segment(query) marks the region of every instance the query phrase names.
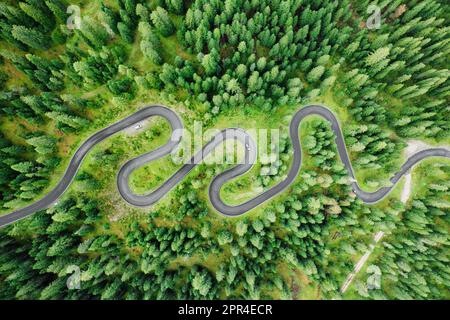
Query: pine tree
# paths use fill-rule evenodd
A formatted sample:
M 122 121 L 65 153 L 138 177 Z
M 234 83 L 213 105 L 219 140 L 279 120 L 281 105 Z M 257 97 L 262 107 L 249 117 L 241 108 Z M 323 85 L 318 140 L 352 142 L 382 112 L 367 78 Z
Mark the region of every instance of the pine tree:
M 53 153 L 56 149 L 56 141 L 54 138 L 44 135 L 36 137 L 34 137 L 26 140 L 28 144 L 29 144 L 35 147 L 36 152 L 40 153 L 41 154 L 49 154 Z
M 91 17 L 87 16 L 82 19 L 81 28 L 80 32 L 88 44 L 89 45 L 94 48 L 99 49 L 106 44 L 109 39 L 109 35 L 106 29 Z
M 160 65 L 164 62 L 160 54 L 162 47 L 159 39 L 157 35 L 153 31 L 149 24 L 145 22 L 141 22 L 139 26 L 140 31 L 142 36 L 142 40 L 140 44 L 141 51 L 143 52 L 144 56 L 154 63 Z
M 47 50 L 50 46 L 50 41 L 48 37 L 39 31 L 32 29 L 27 28 L 23 26 L 18 26 L 14 25 L 12 29 L 12 34 L 14 38 L 20 41 L 34 49 L 41 50 Z
M 213 49 L 210 54 L 204 55 L 201 61 L 202 66 L 205 70 L 206 74 L 211 76 L 216 74 L 218 72 L 219 66 L 219 56 L 218 52 L 214 49 Z
M 160 7 L 157 7 L 151 14 L 151 19 L 153 23 L 157 29 L 162 35 L 166 37 L 172 35 L 175 31 L 175 27 L 168 14 L 166 10 Z
M 168 8 L 169 12 L 180 15 L 181 14 L 184 12 L 184 5 L 183 0 L 165 0 L 166 4 Z
M 29 3 L 21 2 L 19 3 L 19 7 L 29 16 L 36 22 L 44 27 L 45 31 L 49 31 L 53 29 L 54 25 L 54 18 L 48 8 L 45 4 L 41 4 L 40 0 L 32 0 L 27 2 Z
M 117 25 L 117 28 L 122 38 L 123 39 L 128 43 L 132 44 L 134 41 L 134 32 L 130 27 L 130 26 L 123 22 L 119 22 Z
M 66 12 L 66 8 L 65 4 L 60 1 L 62 0 L 45 0 L 45 3 L 47 6 L 52 12 L 54 16 L 58 19 L 60 23 L 65 23 L 67 19 L 68 16 Z
M 307 75 L 307 80 L 311 83 L 317 82 L 322 76 L 325 71 L 325 70 L 324 66 L 320 65 L 311 70 Z
M 136 14 L 140 17 L 142 22 L 150 22 L 150 12 L 148 8 L 145 4 L 139 3 L 138 3 L 136 7 Z
M 233 239 L 232 235 L 229 231 L 225 230 L 223 230 L 219 232 L 217 238 L 218 242 L 220 245 L 224 245 L 228 243 L 231 243 Z
M 366 64 L 369 66 L 373 66 L 379 63 L 384 60 L 388 56 L 390 52 L 390 48 L 388 47 L 384 47 L 378 49 L 374 52 L 367 56 L 366 60 Z
M 101 7 L 102 15 L 103 19 L 105 22 L 115 34 L 119 32 L 117 26 L 118 23 L 120 18 L 118 13 L 103 3 L 101 3 Z

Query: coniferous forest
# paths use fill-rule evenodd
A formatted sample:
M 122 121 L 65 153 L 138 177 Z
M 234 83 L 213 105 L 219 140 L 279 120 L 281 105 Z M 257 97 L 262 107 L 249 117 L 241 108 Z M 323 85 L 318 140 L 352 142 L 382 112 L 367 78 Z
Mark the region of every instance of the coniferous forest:
M 226 184 L 221 192 L 225 203 L 242 203 L 284 179 L 291 164 L 293 149 L 289 134 L 289 123 L 294 112 L 306 104 L 324 104 L 338 116 L 357 179 L 363 190 L 373 191 L 390 184 L 389 178 L 402 167 L 411 142 L 436 146 L 450 146 L 450 4 L 446 0 L 255 0 L 0 0 L 0 216 L 39 200 L 56 186 L 77 147 L 95 132 L 151 104 L 163 104 L 177 111 L 188 129 L 200 121 L 205 130 L 234 127 L 280 130 L 279 158 L 265 156 L 248 173 Z M 406 181 L 402 179 L 390 195 L 373 205 L 364 204 L 354 193 L 346 170 L 339 157 L 330 123 L 314 115 L 300 124 L 303 163 L 296 181 L 282 193 L 240 217 L 230 219 L 216 213 L 207 195 L 212 178 L 230 166 L 202 163 L 158 203 L 144 210 L 127 205 L 116 191 L 116 174 L 125 161 L 163 145 L 170 136 L 169 124 L 162 119 L 151 119 L 139 132 L 122 132 L 97 145 L 88 155 L 67 192 L 54 206 L 0 229 L 0 299 L 449 299 L 450 159 L 435 158 L 419 163 L 411 172 L 411 191 L 407 201 L 400 200 Z M 158 160 L 134 171 L 129 182 L 134 191 L 143 194 L 156 188 L 180 167 L 168 158 Z M 371 249 L 371 255 L 346 289 L 341 288 L 361 257 Z M 384 237 L 375 244 L 374 235 L 383 231 Z

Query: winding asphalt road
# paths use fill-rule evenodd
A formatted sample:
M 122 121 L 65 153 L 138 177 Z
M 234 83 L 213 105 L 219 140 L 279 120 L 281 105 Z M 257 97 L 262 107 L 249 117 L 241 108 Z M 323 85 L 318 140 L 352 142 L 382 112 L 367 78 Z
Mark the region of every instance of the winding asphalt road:
M 226 129 L 217 134 L 204 148 L 192 157 L 190 163 L 185 164 L 163 184 L 151 193 L 140 195 L 133 193 L 129 186 L 129 176 L 136 169 L 150 162 L 165 156 L 176 150 L 181 141 L 183 126 L 182 121 L 175 112 L 163 106 L 156 105 L 146 107 L 110 126 L 96 133 L 86 140 L 77 150 L 72 158 L 64 175 L 56 187 L 45 196 L 31 205 L 0 217 L 0 228 L 29 216 L 35 212 L 51 207 L 67 189 L 75 176 L 85 156 L 95 145 L 114 134 L 132 126 L 149 117 L 160 116 L 168 120 L 172 129 L 171 139 L 164 145 L 152 151 L 126 162 L 119 171 L 117 178 L 117 186 L 121 195 L 129 204 L 139 207 L 147 207 L 157 202 L 173 188 L 199 163 L 219 145 L 229 139 L 234 139 L 245 145 L 245 155 L 243 163 L 238 164 L 213 178 L 209 188 L 209 195 L 211 203 L 218 212 L 226 216 L 238 216 L 254 208 L 278 194 L 292 184 L 298 175 L 302 161 L 302 152 L 299 137 L 299 127 L 302 120 L 306 117 L 312 115 L 318 115 L 329 121 L 336 136 L 335 140 L 340 158 L 352 179 L 352 187 L 356 195 L 364 202 L 370 204 L 381 200 L 390 192 L 398 181 L 416 164 L 426 158 L 433 157 L 445 157 L 450 158 L 450 151 L 443 148 L 433 148 L 421 151 L 411 156 L 394 176 L 390 180 L 393 185 L 381 188 L 374 192 L 366 192 L 361 189 L 356 181 L 339 122 L 333 113 L 324 106 L 312 105 L 300 109 L 294 116 L 290 124 L 290 134 L 294 151 L 292 164 L 286 179 L 252 199 L 237 206 L 230 206 L 224 203 L 220 196 L 220 190 L 224 183 L 250 170 L 256 160 L 257 152 L 257 146 L 255 142 L 247 132 L 238 128 L 232 128 Z

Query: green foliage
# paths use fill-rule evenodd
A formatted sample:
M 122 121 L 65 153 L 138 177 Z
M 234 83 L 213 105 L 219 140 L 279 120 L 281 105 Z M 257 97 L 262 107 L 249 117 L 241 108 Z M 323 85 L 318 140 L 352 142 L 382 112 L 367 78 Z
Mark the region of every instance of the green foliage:
M 139 26 L 142 38 L 140 45 L 141 50 L 146 58 L 148 58 L 153 64 L 161 65 L 163 61 L 161 54 L 162 48 L 161 43 L 157 35 L 152 29 L 149 23 L 143 21 Z
M 50 44 L 50 39 L 44 34 L 37 30 L 24 27 L 25 26 L 18 26 L 14 25 L 11 32 L 13 37 L 17 40 L 25 44 L 34 49 L 39 50 L 45 50 L 49 48 Z
M 158 7 L 151 13 L 151 20 L 153 24 L 154 24 L 156 28 L 162 35 L 166 37 L 172 35 L 175 31 L 175 27 L 167 12 L 164 8 Z
M 69 30 L 66 25 L 68 2 L 60 0 L 1 1 L 0 6 L 0 208 L 9 212 L 42 197 L 55 182 L 79 139 L 152 101 L 169 101 L 187 121 L 205 120 L 208 127 L 245 113 L 245 122 L 262 113 L 282 130 L 277 151 L 272 147 L 261 158 L 256 176 L 236 183 L 237 193 L 247 187 L 266 190 L 284 178 L 291 164 L 292 142 L 281 126 L 301 104 L 327 103 L 339 117 L 355 171 L 379 180 L 396 170 L 407 138 L 449 144 L 448 4 L 439 0 L 378 2 L 383 14 L 379 31 L 366 28 L 368 1 L 265 0 L 255 1 L 157 0 L 78 1 L 82 10 L 81 30 Z M 206 200 L 208 181 L 225 168 L 204 165 L 195 170 L 160 203 L 137 214 L 116 202 L 114 191 L 108 189 L 119 166 L 137 152 L 135 143 L 118 146 L 112 143 L 83 165 L 70 190 L 57 204 L 0 231 L 0 299 L 240 299 L 345 298 L 338 290 L 354 267 L 353 262 L 367 251 L 374 232 L 385 231 L 383 242 L 379 243 L 367 275 L 381 274 L 382 289 L 368 290 L 365 283 L 376 284 L 375 278 L 366 279 L 363 272 L 350 289 L 350 294 L 372 299 L 448 299 L 448 166 L 433 162 L 414 184 L 413 198 L 405 205 L 390 198 L 369 207 L 355 197 L 346 171 L 338 159 L 332 130 L 326 121 L 308 120 L 301 139 L 304 164 L 296 181 L 288 190 L 240 219 L 225 219 L 215 214 Z M 81 268 L 81 290 L 68 290 L 66 284 L 74 266 Z M 144 179 L 162 179 L 159 174 Z

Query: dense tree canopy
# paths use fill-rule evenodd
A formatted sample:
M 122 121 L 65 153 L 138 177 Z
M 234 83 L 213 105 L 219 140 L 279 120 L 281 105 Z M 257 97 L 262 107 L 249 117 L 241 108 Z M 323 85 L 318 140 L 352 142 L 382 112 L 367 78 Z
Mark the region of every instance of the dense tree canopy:
M 76 147 L 92 133 L 150 103 L 172 105 L 188 125 L 201 120 L 207 129 L 237 125 L 280 130 L 279 144 L 270 146 L 252 171 L 222 189 L 230 202 L 242 202 L 284 179 L 291 163 L 293 150 L 286 125 L 296 110 L 307 103 L 326 103 L 340 119 L 354 169 L 363 188 L 377 188 L 390 183 L 387 178 L 399 169 L 409 139 L 423 140 L 431 144 L 450 144 L 449 73 L 449 3 L 439 0 L 375 1 L 381 11 L 380 28 L 374 30 L 368 24 L 370 0 L 192 0 L 128 0 L 80 1 L 81 29 L 68 28 L 67 0 L 0 0 L 0 215 L 26 205 L 50 191 L 60 177 Z M 0 299 L 294 299 L 300 298 L 448 299 L 449 162 L 435 160 L 413 171 L 414 193 L 405 205 L 394 195 L 371 207 L 362 203 L 352 191 L 350 178 L 337 155 L 334 134 L 327 122 L 312 117 L 300 127 L 304 163 L 296 182 L 279 196 L 237 220 L 218 217 L 207 200 L 207 189 L 212 178 L 230 166 L 201 164 L 159 204 L 141 211 L 126 206 L 117 195 L 114 178 L 124 161 L 162 145 L 169 125 L 156 121 L 136 136 L 119 135 L 97 147 L 82 166 L 72 187 L 54 206 L 0 230 Z M 370 260 L 370 269 L 358 276 L 348 294 L 339 290 L 357 260 L 368 250 L 374 233 L 381 230 L 387 234 Z M 154 188 L 177 168 L 168 162 L 150 165 L 136 173 L 137 187 Z M 372 270 L 381 273 L 381 289 L 367 289 Z M 72 289 L 66 284 L 79 269 L 80 289 Z

